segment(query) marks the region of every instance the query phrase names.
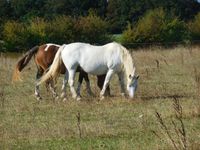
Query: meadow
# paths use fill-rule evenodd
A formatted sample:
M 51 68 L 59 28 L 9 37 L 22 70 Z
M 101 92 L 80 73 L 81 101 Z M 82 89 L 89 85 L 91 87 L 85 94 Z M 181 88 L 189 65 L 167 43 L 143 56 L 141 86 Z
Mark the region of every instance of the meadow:
M 137 68 L 137 72 L 140 76 L 138 89 L 135 98 L 132 100 L 120 96 L 118 81 L 116 75 L 112 78 L 111 85 L 111 97 L 107 97 L 103 100 L 99 102 L 99 90 L 96 84 L 96 76 L 90 76 L 91 83 L 93 91 L 97 97 L 88 96 L 85 87 L 85 82 L 82 87 L 82 100 L 78 102 L 72 99 L 68 87 L 67 92 L 69 98 L 67 102 L 63 102 L 59 99 L 55 101 L 50 92 L 47 92 L 44 86 L 41 86 L 41 94 L 43 98 L 39 103 L 35 98 L 34 91 L 36 67 L 33 60 L 22 73 L 23 82 L 11 83 L 13 68 L 20 55 L 13 57 L 9 55 L 1 53 L 0 60 L 0 149 L 60 149 L 91 150 L 95 149 L 124 150 L 134 149 L 139 150 L 162 149 L 191 149 L 198 150 L 200 147 L 200 54 L 200 48 L 196 46 L 185 47 L 181 46 L 166 49 L 157 47 L 148 48 L 148 50 L 142 49 L 131 51 Z M 57 89 L 60 91 L 63 76 L 61 75 L 58 81 Z M 177 111 L 181 112 L 181 116 L 177 116 Z M 178 107 L 175 106 L 178 101 Z

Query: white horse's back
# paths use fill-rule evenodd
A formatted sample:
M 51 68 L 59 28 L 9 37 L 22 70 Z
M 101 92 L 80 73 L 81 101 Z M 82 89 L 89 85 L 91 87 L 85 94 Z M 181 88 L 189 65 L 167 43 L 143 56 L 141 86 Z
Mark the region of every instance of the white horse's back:
M 80 65 L 81 67 L 85 72 L 97 75 L 105 74 L 109 68 L 112 68 L 116 70 L 116 71 L 120 69 L 121 60 L 120 55 L 120 45 L 116 43 L 111 43 L 101 46 L 96 46 L 84 43 L 74 43 L 66 45 L 62 52 L 62 57 L 64 64 L 70 68 L 70 67 L 74 67 L 71 65 Z

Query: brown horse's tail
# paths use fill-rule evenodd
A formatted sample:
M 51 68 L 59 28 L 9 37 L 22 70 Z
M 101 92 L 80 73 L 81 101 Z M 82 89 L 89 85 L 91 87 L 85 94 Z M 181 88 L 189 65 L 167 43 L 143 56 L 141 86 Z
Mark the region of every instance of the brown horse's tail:
M 20 75 L 20 73 L 23 69 L 29 62 L 34 54 L 38 51 L 39 47 L 40 46 L 36 46 L 34 47 L 27 52 L 26 53 L 17 63 L 14 70 L 13 74 L 12 81 L 16 81 L 21 80 Z

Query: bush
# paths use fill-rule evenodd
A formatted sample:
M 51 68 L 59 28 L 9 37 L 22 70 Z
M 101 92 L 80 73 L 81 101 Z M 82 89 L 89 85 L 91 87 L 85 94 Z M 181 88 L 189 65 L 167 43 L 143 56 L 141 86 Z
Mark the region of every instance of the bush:
M 155 9 L 147 12 L 138 22 L 133 28 L 133 25 L 129 24 L 127 28 L 123 33 L 123 38 L 122 42 L 126 44 L 127 43 L 131 43 L 158 42 L 179 42 L 187 40 L 191 39 L 190 38 L 189 33 L 186 26 L 184 22 L 179 20 L 178 18 L 168 18 L 168 17 L 165 13 L 162 8 L 158 8 L 160 9 Z
M 10 50 L 11 51 L 15 51 L 16 49 L 19 50 L 23 47 L 25 39 L 25 34 L 24 34 L 26 31 L 26 26 L 25 28 L 24 24 L 12 21 L 9 21 L 5 23 L 3 29 L 3 40 L 5 41 L 5 45 L 6 49 Z
M 109 40 L 107 29 L 107 22 L 103 20 L 99 17 L 91 13 L 88 16 L 84 17 L 80 17 L 78 21 L 76 26 L 77 30 L 77 40 L 80 41 L 84 42 L 95 43 L 102 44 L 108 42 Z
M 47 26 L 47 24 L 44 20 L 39 18 L 35 18 L 27 23 L 20 23 L 13 21 L 9 21 L 5 23 L 3 31 L 3 39 L 6 43 L 6 49 L 9 51 L 22 51 L 26 49 L 28 49 L 36 45 L 47 42 L 46 41 L 46 34 L 45 30 Z
M 194 20 L 191 21 L 188 25 L 189 30 L 191 33 L 192 38 L 195 40 L 199 40 L 200 38 L 200 13 L 199 13 L 195 16 Z
M 75 20 L 69 17 L 63 16 L 56 16 L 52 21 L 48 23 L 48 28 L 47 26 L 46 32 L 48 33 L 47 36 L 48 42 L 55 43 L 59 44 L 70 43 L 75 41 L 76 32 L 75 31 Z
M 58 44 L 69 43 L 77 41 L 102 44 L 108 42 L 109 38 L 107 32 L 107 22 L 103 20 L 95 15 L 90 14 L 90 15 L 85 17 L 81 17 L 76 20 L 69 17 L 63 16 L 56 16 L 53 20 L 49 21 L 45 21 L 44 19 L 40 18 L 34 18 L 25 23 L 21 23 L 13 21 L 7 21 L 3 27 L 3 40 L 5 41 L 7 50 L 15 51 L 24 50 L 28 49 L 36 45 L 39 45 L 45 43 L 54 43 Z
M 164 13 L 163 9 L 157 9 L 149 11 L 148 11 L 137 23 L 133 28 L 132 25 L 129 24 L 127 29 L 123 32 L 123 42 L 128 43 L 137 42 L 135 43 L 148 42 L 152 42 L 159 41 L 159 35 L 161 31 L 161 28 L 163 25 L 165 17 L 165 13 Z
M 163 42 L 168 42 L 166 43 L 173 42 L 185 42 L 189 40 L 190 40 L 190 35 L 186 25 L 183 21 L 181 21 L 177 18 L 173 19 L 169 19 L 171 20 L 165 22 L 165 24 L 163 24 L 160 35 L 160 40 Z
M 44 19 L 40 18 L 34 18 L 31 20 L 26 24 L 27 32 L 25 33 L 27 38 L 27 45 L 25 42 L 24 45 L 26 47 L 33 47 L 33 46 L 41 44 L 46 42 L 47 40 L 47 34 L 46 29 L 48 25 L 48 21 L 47 23 Z

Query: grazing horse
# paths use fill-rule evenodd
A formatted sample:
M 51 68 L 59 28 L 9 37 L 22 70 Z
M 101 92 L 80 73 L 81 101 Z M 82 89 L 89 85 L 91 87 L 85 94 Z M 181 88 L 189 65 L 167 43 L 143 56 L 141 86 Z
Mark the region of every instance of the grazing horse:
M 22 80 L 20 78 L 20 73 L 23 69 L 29 62 L 34 54 L 35 57 L 34 59 L 37 67 L 37 71 L 36 78 L 38 80 L 48 68 L 49 68 L 53 61 L 56 53 L 58 50 L 60 46 L 61 45 L 51 44 L 43 44 L 45 45 L 37 46 L 36 46 L 29 50 L 17 63 L 14 71 L 13 78 L 14 81 L 18 80 Z M 86 81 L 87 90 L 90 95 L 92 94 L 92 92 L 90 86 L 90 82 L 88 76 L 89 75 L 85 72 L 79 67 L 76 70 L 80 72 L 79 76 L 77 92 L 80 97 L 80 90 L 83 79 Z M 56 93 L 53 80 L 48 80 L 47 82 L 46 80 L 46 85 L 48 85 L 53 94 L 54 97 L 57 97 L 57 93 Z M 104 80 L 105 79 L 105 75 L 101 75 L 103 76 L 97 76 L 98 80 L 98 86 L 101 90 L 102 89 Z M 35 88 L 35 94 L 37 99 L 40 100 L 41 98 L 38 85 L 36 85 Z M 66 95 L 65 91 L 66 87 L 66 80 L 63 81 L 62 90 L 63 92 L 61 97 L 63 97 L 63 99 Z M 62 64 L 61 62 L 59 71 L 61 74 L 65 74 L 66 70 L 66 69 L 63 63 Z M 107 90 L 107 95 L 110 95 L 110 89 L 109 87 L 105 90 Z
M 137 82 L 139 77 L 135 75 L 135 67 L 131 55 L 127 49 L 121 45 L 115 42 L 100 46 L 96 46 L 84 43 L 73 43 L 66 45 L 65 44 L 60 47 L 49 70 L 45 75 L 41 77 L 40 82 L 39 80 L 38 85 L 46 81 L 51 77 L 55 79 L 58 75 L 58 68 L 63 61 L 67 69 L 65 76 L 65 79 L 69 81 L 69 84 L 73 99 L 77 97 L 77 94 L 74 87 L 74 78 L 77 67 L 79 66 L 86 72 L 95 75 L 101 75 L 106 74 L 106 75 L 103 87 L 100 93 L 100 98 L 103 99 L 105 94 L 105 91 L 113 74 L 115 73 L 118 75 L 121 88 L 121 94 L 123 95 L 125 94 L 124 81 L 124 77 L 126 74 L 127 84 L 127 89 L 131 98 L 133 98 L 137 86 Z

